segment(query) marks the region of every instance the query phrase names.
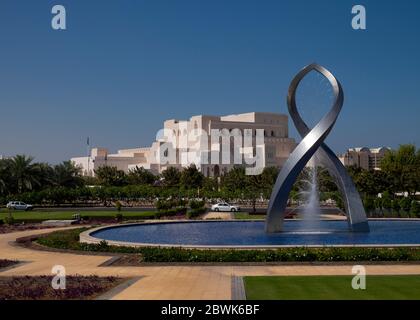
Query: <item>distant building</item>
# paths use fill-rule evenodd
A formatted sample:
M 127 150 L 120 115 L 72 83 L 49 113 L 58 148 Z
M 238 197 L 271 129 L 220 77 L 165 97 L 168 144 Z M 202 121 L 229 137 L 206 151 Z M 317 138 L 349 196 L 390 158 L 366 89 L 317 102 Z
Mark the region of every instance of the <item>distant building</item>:
M 351 148 L 347 150 L 347 152 L 339 156 L 340 161 L 346 166 L 354 166 L 359 167 L 366 170 L 380 170 L 380 164 L 385 154 L 391 149 L 387 147 L 372 148 L 362 147 L 356 148 Z
M 111 166 L 123 171 L 128 172 L 131 167 L 139 166 L 154 171 L 147 158 L 150 148 L 146 148 L 126 149 L 120 150 L 115 154 L 110 154 L 107 148 L 92 148 L 90 152 L 90 156 L 71 158 L 71 161 L 76 165 L 82 168 L 82 174 L 86 176 L 95 176 L 95 170 L 102 166 Z
M 109 154 L 107 149 L 101 148 L 93 148 L 89 157 L 79 157 L 70 159 L 81 168 L 84 175 L 94 176 L 94 170 L 102 166 L 114 166 L 127 172 L 136 166 L 145 168 L 156 174 L 161 172 L 169 167 L 175 167 L 180 169 L 194 163 L 205 176 L 218 176 L 228 171 L 235 166 L 233 142 L 236 134 L 247 134 L 252 143 L 251 148 L 241 148 L 242 153 L 246 149 L 253 154 L 260 150 L 262 155 L 263 167 L 270 166 L 281 167 L 286 161 L 296 145 L 294 139 L 288 137 L 288 119 L 287 115 L 275 113 L 255 112 L 223 116 L 216 116 L 202 115 L 194 116 L 185 121 L 172 119 L 164 122 L 164 128 L 150 147 L 120 150 L 115 154 Z M 209 133 L 217 131 L 227 135 L 227 140 L 223 141 L 221 135 L 215 143 L 210 136 L 206 139 L 201 138 L 195 141 L 190 141 L 191 133 L 204 132 Z M 222 149 L 226 148 L 226 141 L 230 144 L 227 148 L 230 148 L 230 158 L 227 163 L 222 158 Z M 262 139 L 264 144 L 257 145 L 257 129 L 262 129 L 258 133 L 264 132 Z M 197 154 L 198 161 L 190 160 L 185 160 L 187 153 Z M 161 160 L 167 156 L 170 152 L 176 160 L 169 163 Z M 202 161 L 213 157 L 218 159 L 217 163 Z M 170 140 L 174 147 L 166 148 Z

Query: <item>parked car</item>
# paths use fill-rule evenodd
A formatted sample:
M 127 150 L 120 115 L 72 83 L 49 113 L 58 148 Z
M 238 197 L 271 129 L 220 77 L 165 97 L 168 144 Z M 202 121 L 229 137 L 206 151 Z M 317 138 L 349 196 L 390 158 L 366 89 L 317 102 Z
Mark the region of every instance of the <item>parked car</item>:
M 33 209 L 33 206 L 20 201 L 14 201 L 7 203 L 6 207 L 9 209 L 19 210 L 23 210 L 28 211 Z
M 234 206 L 224 202 L 221 202 L 211 206 L 211 210 L 214 211 L 218 212 L 221 211 L 229 211 L 233 212 L 240 211 L 240 209 L 238 206 Z

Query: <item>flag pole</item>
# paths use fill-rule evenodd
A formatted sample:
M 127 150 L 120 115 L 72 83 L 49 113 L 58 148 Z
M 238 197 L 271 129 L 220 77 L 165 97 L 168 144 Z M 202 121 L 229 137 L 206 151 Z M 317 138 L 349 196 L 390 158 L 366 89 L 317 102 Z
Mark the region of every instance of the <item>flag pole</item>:
M 90 140 L 88 136 L 87 138 L 87 142 L 86 140 L 87 144 L 87 175 L 90 176 Z

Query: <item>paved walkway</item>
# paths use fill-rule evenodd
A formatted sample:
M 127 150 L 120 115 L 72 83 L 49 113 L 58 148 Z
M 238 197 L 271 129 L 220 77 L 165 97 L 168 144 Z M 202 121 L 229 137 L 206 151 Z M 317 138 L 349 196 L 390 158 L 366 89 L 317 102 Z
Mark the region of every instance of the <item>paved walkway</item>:
M 31 235 L 46 233 L 64 228 L 43 230 L 34 230 L 4 234 L 0 234 L 0 258 L 21 260 L 29 262 L 17 267 L 1 272 L 0 276 L 25 275 L 46 275 L 51 274 L 51 268 L 55 265 L 64 265 L 67 274 L 110 276 L 117 276 L 130 278 L 135 277 L 142 277 L 133 284 L 113 297 L 113 299 L 231 299 L 231 284 L 233 276 L 260 275 L 351 275 L 351 266 L 340 265 L 316 266 L 304 265 L 276 266 L 155 266 L 133 267 L 102 267 L 98 266 L 111 258 L 107 256 L 95 256 L 34 250 L 17 246 L 13 244 L 16 238 Z M 420 274 L 420 265 L 408 265 L 366 265 L 367 274 Z
M 229 220 L 234 219 L 234 212 L 220 212 L 210 211 L 212 212 L 205 213 L 202 217 L 203 220 L 219 219 L 224 220 Z

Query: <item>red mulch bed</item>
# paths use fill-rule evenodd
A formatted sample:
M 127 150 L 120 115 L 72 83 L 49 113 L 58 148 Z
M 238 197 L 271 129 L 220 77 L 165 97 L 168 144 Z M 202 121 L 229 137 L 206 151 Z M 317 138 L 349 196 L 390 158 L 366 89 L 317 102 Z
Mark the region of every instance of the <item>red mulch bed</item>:
M 54 226 L 48 226 L 41 223 L 17 223 L 10 225 L 6 224 L 0 225 L 0 234 L 2 234 L 20 231 L 45 229 L 56 228 L 58 227 Z M 78 224 L 73 225 L 75 226 L 80 225 L 103 225 L 115 223 L 117 222 L 115 220 L 107 219 L 91 219 L 86 221 L 82 221 Z
M 120 283 L 125 279 L 113 277 L 83 276 L 66 276 L 66 289 L 54 289 L 51 284 L 53 276 L 34 276 L 12 277 L 0 277 L 0 300 L 84 300 L 93 299 L 108 291 Z
M 5 259 L 0 259 L 0 269 L 9 267 L 10 266 L 14 265 L 18 263 L 18 261 L 7 260 Z
M 31 230 L 43 229 L 54 228 L 50 226 L 46 226 L 39 223 L 24 223 L 26 224 L 20 223 L 15 223 L 17 224 L 10 225 L 6 224 L 2 225 L 0 225 L 0 234 L 2 234 L 20 231 Z

